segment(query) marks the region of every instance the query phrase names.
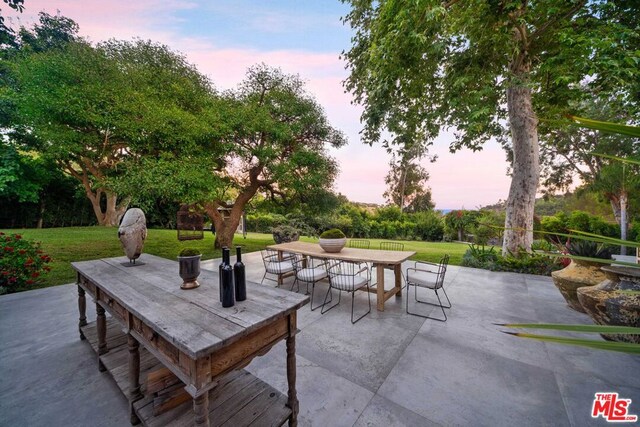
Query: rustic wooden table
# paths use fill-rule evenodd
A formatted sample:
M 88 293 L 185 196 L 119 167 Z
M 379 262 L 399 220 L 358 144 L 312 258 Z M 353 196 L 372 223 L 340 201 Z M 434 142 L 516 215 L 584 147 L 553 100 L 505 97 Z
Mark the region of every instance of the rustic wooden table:
M 294 253 L 320 258 L 372 263 L 377 268 L 377 284 L 375 288 L 370 288 L 369 291 L 377 294 L 377 309 L 384 312 L 384 302 L 394 295 L 401 296 L 402 282 L 401 264 L 416 253 L 415 251 L 394 251 L 352 248 L 345 247 L 338 253 L 329 253 L 324 251 L 318 244 L 298 241 L 267 246 L 267 248 L 276 250 L 281 253 L 285 252 Z M 384 288 L 384 268 L 389 266 L 393 267 L 395 278 L 394 287 L 386 292 Z
M 218 273 L 203 270 L 199 278 L 200 287 L 192 290 L 181 290 L 177 262 L 145 254 L 140 258 L 145 264 L 129 268 L 125 257 L 71 263 L 78 275 L 78 296 L 80 337 L 88 340 L 97 352 L 100 371 L 108 370 L 131 403 L 131 420 L 146 425 L 250 425 L 267 422 L 272 426 L 288 421 L 290 425 L 297 425 L 298 402 L 296 394 L 295 340 L 297 310 L 309 301 L 310 297 L 247 282 L 247 299 L 230 308 L 223 308 L 219 302 Z M 255 357 L 266 353 L 275 343 L 286 339 L 288 397 L 241 369 Z M 86 324 L 86 292 L 96 302 L 97 322 Z M 105 310 L 112 315 L 107 321 Z

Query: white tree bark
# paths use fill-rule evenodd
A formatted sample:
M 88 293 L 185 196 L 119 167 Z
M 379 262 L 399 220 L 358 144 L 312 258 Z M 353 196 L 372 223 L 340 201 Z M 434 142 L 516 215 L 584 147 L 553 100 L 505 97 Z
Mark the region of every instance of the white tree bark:
M 627 192 L 623 190 L 620 194 L 619 201 L 620 199 L 620 235 L 621 240 L 627 240 L 627 226 L 628 228 L 627 219 L 627 201 L 628 197 Z M 627 255 L 627 246 L 621 246 L 621 255 Z
M 538 138 L 537 129 L 538 119 L 532 108 L 532 102 L 531 91 L 522 80 L 513 82 L 511 87 L 507 88 L 507 105 L 512 139 L 513 161 L 513 171 L 511 184 L 506 206 L 505 232 L 502 251 L 503 255 L 510 252 L 516 254 L 521 248 L 530 252 L 533 239 L 533 225 L 535 198 L 539 182 L 540 171 Z M 518 74 L 524 77 L 528 72 L 528 66 L 523 66 Z

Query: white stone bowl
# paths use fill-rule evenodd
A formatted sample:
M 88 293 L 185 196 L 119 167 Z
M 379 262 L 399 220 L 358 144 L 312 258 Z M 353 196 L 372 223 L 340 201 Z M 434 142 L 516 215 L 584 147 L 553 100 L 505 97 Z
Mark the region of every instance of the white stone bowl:
M 319 244 L 325 252 L 334 253 L 338 253 L 343 249 L 346 244 L 347 240 L 346 238 L 333 239 L 329 239 L 319 238 Z

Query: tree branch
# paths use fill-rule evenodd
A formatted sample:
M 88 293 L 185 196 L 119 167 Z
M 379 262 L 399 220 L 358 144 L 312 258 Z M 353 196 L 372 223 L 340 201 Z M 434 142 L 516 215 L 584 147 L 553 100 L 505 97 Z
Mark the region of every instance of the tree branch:
M 545 33 L 555 24 L 563 20 L 571 18 L 574 15 L 586 4 L 586 0 L 582 0 L 570 9 L 563 15 L 558 16 L 554 19 L 550 19 L 542 25 L 535 31 L 531 35 L 529 39 L 532 40 L 538 39 L 540 37 Z

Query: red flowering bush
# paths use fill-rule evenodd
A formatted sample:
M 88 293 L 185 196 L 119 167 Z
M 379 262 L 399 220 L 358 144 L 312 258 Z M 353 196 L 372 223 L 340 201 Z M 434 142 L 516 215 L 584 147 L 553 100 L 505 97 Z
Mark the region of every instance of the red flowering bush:
M 47 265 L 52 259 L 40 249 L 40 244 L 23 239 L 21 235 L 17 234 L 8 235 L 0 231 L 0 294 L 11 293 L 19 291 L 26 290 L 40 280 L 41 275 L 47 273 L 51 268 Z

